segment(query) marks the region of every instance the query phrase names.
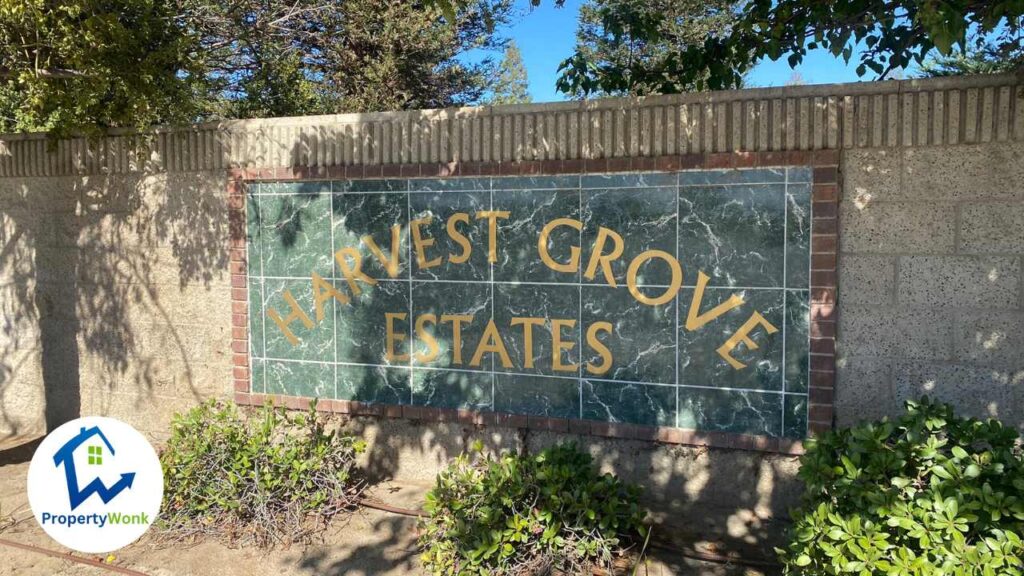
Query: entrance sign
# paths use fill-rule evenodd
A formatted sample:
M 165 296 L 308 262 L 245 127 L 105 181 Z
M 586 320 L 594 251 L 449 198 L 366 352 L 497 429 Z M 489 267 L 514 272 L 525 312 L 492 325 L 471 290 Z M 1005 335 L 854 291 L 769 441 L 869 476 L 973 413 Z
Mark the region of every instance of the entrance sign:
M 809 339 L 810 168 L 789 168 L 559 176 L 283 182 L 253 183 L 248 192 L 248 263 L 253 392 L 487 411 L 800 438 L 806 434 Z

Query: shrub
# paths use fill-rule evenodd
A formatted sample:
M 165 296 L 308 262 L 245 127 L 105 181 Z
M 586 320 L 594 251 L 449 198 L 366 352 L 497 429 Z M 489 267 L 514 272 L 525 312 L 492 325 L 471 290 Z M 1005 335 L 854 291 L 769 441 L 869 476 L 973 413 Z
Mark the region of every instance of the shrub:
M 235 542 L 263 545 L 284 544 L 305 540 L 338 513 L 357 503 L 359 488 L 352 476 L 355 458 L 364 448 L 363 443 L 355 438 L 326 430 L 322 419 L 311 405 L 309 413 L 290 414 L 267 405 L 246 419 L 234 405 L 210 402 L 174 418 L 170 440 L 160 456 L 166 485 L 162 516 L 166 528 L 173 537 L 216 535 Z
M 994 420 L 982 421 L 955 417 L 951 406 L 925 400 L 907 403 L 907 413 L 894 422 L 886 420 L 828 434 L 810 442 L 799 473 L 806 485 L 805 503 L 796 511 L 788 548 L 779 551 L 788 573 L 811 574 L 989 575 L 1022 573 L 1024 518 L 1024 463 L 1016 443 L 1017 433 Z
M 644 515 L 638 504 L 639 488 L 622 482 L 610 475 L 598 473 L 590 456 L 569 445 L 552 447 L 534 456 L 504 455 L 497 459 L 479 456 L 479 444 L 474 451 L 478 454 L 473 462 L 467 455 L 460 456 L 438 476 L 436 485 L 427 495 L 426 508 L 429 517 L 422 522 L 420 543 L 424 565 L 435 575 L 508 575 L 542 573 L 550 569 L 559 569 L 572 574 L 582 573 L 589 566 L 608 567 L 625 546 L 645 530 L 642 522 Z

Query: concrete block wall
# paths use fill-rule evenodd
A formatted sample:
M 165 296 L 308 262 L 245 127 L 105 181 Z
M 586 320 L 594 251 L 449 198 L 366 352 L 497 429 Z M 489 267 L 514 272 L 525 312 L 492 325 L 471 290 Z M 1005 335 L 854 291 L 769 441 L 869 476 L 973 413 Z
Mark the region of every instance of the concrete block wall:
M 991 142 L 918 148 L 888 147 L 845 151 L 842 156 L 843 194 L 840 206 L 839 311 L 836 404 L 837 424 L 848 425 L 862 419 L 898 413 L 904 401 L 926 394 L 955 404 L 963 413 L 978 417 L 996 417 L 1024 431 L 1024 146 L 1019 142 Z
M 231 393 L 230 276 L 228 272 L 228 223 L 224 192 L 227 175 L 210 172 L 155 173 L 45 177 L 0 178 L 0 406 L 0 438 L 14 436 L 30 438 L 80 414 L 115 416 L 158 438 L 167 435 L 171 416 L 208 397 L 225 397 Z

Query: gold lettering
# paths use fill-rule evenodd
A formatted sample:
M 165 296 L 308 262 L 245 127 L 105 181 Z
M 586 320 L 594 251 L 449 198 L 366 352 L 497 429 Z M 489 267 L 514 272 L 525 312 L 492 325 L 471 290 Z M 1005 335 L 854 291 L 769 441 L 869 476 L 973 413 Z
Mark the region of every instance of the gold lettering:
M 545 323 L 545 318 L 531 317 L 513 317 L 510 322 L 511 326 L 523 325 L 524 347 L 524 368 L 534 368 L 533 339 L 533 326 L 541 326 Z
M 604 227 L 600 227 L 594 243 L 590 259 L 584 275 L 589 280 L 594 279 L 598 266 L 600 265 L 607 284 L 613 287 L 617 286 L 611 268 L 611 262 L 619 258 L 622 254 L 624 247 L 623 238 L 617 233 Z M 613 241 L 614 247 L 610 253 L 604 254 L 604 244 L 609 238 Z
M 705 288 L 710 278 L 702 271 L 698 271 L 698 280 L 687 316 L 685 326 L 687 330 L 693 331 L 698 329 L 732 309 L 742 305 L 744 301 L 740 295 L 736 294 L 731 295 L 728 300 L 716 306 L 709 311 L 704 313 L 700 313 L 700 309 Z
M 586 337 L 588 346 L 599 354 L 602 358 L 602 362 L 595 366 L 591 361 L 586 364 L 587 372 L 596 375 L 600 375 L 606 373 L 611 367 L 613 359 L 610 350 L 598 339 L 597 335 L 598 331 L 603 331 L 611 334 L 612 330 L 612 323 L 605 321 L 600 321 L 592 324 L 588 327 Z
M 460 255 L 449 255 L 449 261 L 458 264 L 464 263 L 468 261 L 472 252 L 472 247 L 467 237 L 457 230 L 455 225 L 458 221 L 468 225 L 470 219 L 469 214 L 460 212 L 451 215 L 448 219 L 446 225 L 447 232 L 450 238 L 460 246 L 462 250 Z
M 473 321 L 473 316 L 467 315 L 441 315 L 441 323 L 452 322 L 452 332 L 453 336 L 452 340 L 453 364 L 458 365 L 462 365 L 462 348 L 461 327 L 462 323 L 469 323 Z
M 497 262 L 497 250 L 496 246 L 497 238 L 497 218 L 506 219 L 510 216 L 510 211 L 500 211 L 488 210 L 476 212 L 476 219 L 486 219 L 488 222 L 488 261 L 492 263 Z
M 409 360 L 409 354 L 403 354 L 400 355 L 395 352 L 395 344 L 404 341 L 407 336 L 405 333 L 396 333 L 394 327 L 394 319 L 403 320 L 407 317 L 407 313 L 395 313 L 385 312 L 386 328 L 386 354 L 385 358 L 388 363 L 403 362 Z
M 294 346 L 298 344 L 299 340 L 288 327 L 294 320 L 300 320 L 307 329 L 311 329 L 315 326 L 313 322 L 299 306 L 289 290 L 285 290 L 283 296 L 286 302 L 291 307 L 291 312 L 287 318 L 282 319 L 279 313 L 273 308 L 268 309 L 267 315 L 274 321 L 290 343 Z
M 350 303 L 348 297 L 334 287 L 332 283 L 324 279 L 314 271 L 312 274 L 312 287 L 316 312 L 317 322 L 322 321 L 325 314 L 323 304 L 332 297 L 344 304 Z
M 361 289 L 355 281 L 358 279 L 370 285 L 376 285 L 376 280 L 371 278 L 361 271 L 362 257 L 358 250 L 352 247 L 346 247 L 338 250 L 335 254 L 335 259 L 351 290 L 353 295 L 357 296 L 361 294 Z M 353 260 L 354 264 L 350 266 L 346 257 L 350 257 Z
M 627 271 L 627 286 L 629 291 L 638 302 L 651 306 L 662 305 L 672 300 L 680 288 L 683 280 L 682 270 L 678 261 L 672 255 L 660 250 L 649 250 L 642 253 L 632 260 Z M 672 274 L 670 285 L 662 295 L 654 298 L 644 295 L 637 286 L 637 275 L 642 264 L 653 258 L 658 258 L 668 263 Z
M 755 311 L 751 316 L 722 346 L 717 349 L 718 354 L 728 362 L 734 369 L 739 370 L 747 366 L 733 357 L 729 354 L 742 342 L 751 350 L 755 350 L 759 348 L 758 344 L 751 339 L 748 335 L 758 326 L 762 326 L 768 334 L 774 334 L 779 330 L 765 319 L 759 312 Z
M 571 319 L 551 319 L 552 348 L 552 367 L 554 371 L 575 372 L 580 367 L 576 364 L 563 364 L 561 356 L 562 351 L 571 351 L 575 345 L 573 342 L 567 342 L 563 341 L 561 331 L 563 327 L 571 329 L 575 326 L 576 321 Z
M 583 226 L 581 222 L 577 220 L 569 218 L 558 218 L 547 223 L 542 229 L 539 236 L 537 245 L 539 254 L 543 263 L 553 270 L 558 272 L 575 273 L 579 270 L 580 254 L 581 250 L 579 246 L 572 246 L 570 249 L 570 261 L 567 263 L 557 263 L 551 257 L 548 250 L 548 244 L 550 235 L 554 229 L 560 226 L 568 226 L 573 228 L 578 231 L 581 231 Z
M 386 271 L 391 278 L 397 278 L 399 271 L 399 262 L 401 226 L 396 224 L 391 229 L 391 237 L 390 256 L 386 257 L 371 235 L 366 235 L 361 238 L 362 242 L 367 246 L 372 254 L 379 260 Z
M 423 314 L 417 317 L 415 324 L 416 337 L 424 342 L 428 349 L 428 353 L 424 354 L 417 352 L 415 356 L 416 361 L 420 363 L 428 363 L 437 358 L 439 351 L 439 347 L 436 338 L 426 328 L 425 323 L 430 323 L 436 325 L 437 319 L 436 315 L 432 314 Z
M 489 319 L 484 333 L 470 362 L 470 366 L 477 367 L 481 365 L 482 357 L 484 353 L 498 353 L 503 368 L 511 368 L 512 364 L 510 358 L 496 326 L 492 320 Z
M 423 218 L 412 220 L 410 223 L 413 241 L 417 255 L 417 264 L 420 269 L 427 269 L 439 265 L 443 259 L 439 256 L 431 260 L 427 260 L 426 253 L 426 248 L 434 245 L 435 241 L 433 238 L 422 238 L 421 225 L 428 225 L 433 222 L 433 217 L 429 215 Z

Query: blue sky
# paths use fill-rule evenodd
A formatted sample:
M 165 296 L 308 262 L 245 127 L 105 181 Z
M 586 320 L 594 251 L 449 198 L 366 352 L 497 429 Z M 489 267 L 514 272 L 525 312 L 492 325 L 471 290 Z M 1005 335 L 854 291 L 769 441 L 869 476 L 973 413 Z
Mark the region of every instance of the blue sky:
M 542 0 L 542 6 L 530 10 L 528 0 L 519 0 L 522 15 L 515 20 L 508 34 L 518 45 L 522 53 L 530 84 L 530 92 L 535 102 L 565 100 L 564 96 L 555 90 L 558 64 L 573 53 L 579 8 L 584 0 L 566 0 L 564 8 L 556 8 L 551 0 Z M 803 82 L 811 84 L 860 81 L 855 72 L 856 59 L 849 65 L 825 51 L 819 50 L 810 54 L 796 70 L 801 75 Z M 751 85 L 760 87 L 785 85 L 791 78 L 794 71 L 783 58 L 776 62 L 766 61 L 759 63 L 750 76 Z

